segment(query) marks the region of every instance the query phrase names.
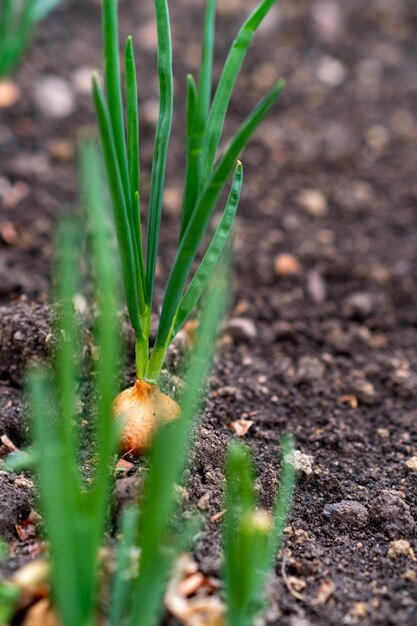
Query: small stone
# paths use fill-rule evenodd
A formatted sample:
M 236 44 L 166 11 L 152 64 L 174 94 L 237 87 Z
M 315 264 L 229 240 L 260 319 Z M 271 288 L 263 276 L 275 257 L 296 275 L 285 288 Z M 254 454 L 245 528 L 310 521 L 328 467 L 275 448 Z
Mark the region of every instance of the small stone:
M 366 139 L 369 146 L 374 152 L 378 153 L 382 152 L 389 142 L 389 135 L 385 127 L 381 125 L 372 125 L 366 134 Z
M 211 495 L 210 492 L 205 492 L 199 499 L 197 503 L 197 507 L 201 510 L 207 510 L 208 508 Z
M 322 379 L 325 372 L 325 367 L 318 358 L 307 356 L 303 356 L 305 357 L 301 357 L 298 363 L 298 367 L 296 373 L 296 379 L 298 383 L 312 383 Z
M 308 532 L 303 529 L 299 528 L 301 529 L 295 529 L 293 535 L 294 533 L 294 540 L 296 544 L 300 544 L 301 545 L 305 543 L 310 541 L 310 537 L 308 533 Z
M 370 294 L 365 292 L 358 292 L 351 295 L 344 301 L 343 308 L 344 315 L 349 318 L 361 321 L 369 317 L 373 313 L 374 307 L 374 303 Z
M 64 118 L 69 116 L 75 111 L 75 100 L 73 91 L 70 84 L 66 81 L 59 77 L 50 75 L 42 77 L 35 86 L 35 100 L 38 107 L 46 117 L 57 118 Z
M 83 95 L 90 95 L 91 93 L 92 77 L 95 70 L 91 67 L 84 66 L 77 69 L 73 72 L 72 77 L 72 81 L 76 91 Z
M 370 406 L 376 404 L 379 398 L 378 394 L 375 389 L 374 385 L 368 381 L 361 379 L 353 381 L 352 390 L 357 399 L 362 403 Z
M 305 454 L 298 450 L 295 450 L 289 454 L 285 458 L 285 462 L 292 464 L 295 470 L 298 479 L 303 479 L 308 480 L 312 477 L 313 473 L 313 468 L 314 458 L 310 455 Z
M 329 504 L 324 507 L 323 514 L 331 519 L 335 523 L 339 525 L 346 525 L 354 529 L 359 529 L 365 527 L 369 521 L 369 515 L 368 511 L 364 505 L 357 501 L 351 500 L 343 500 L 338 503 L 333 504 Z
M 367 616 L 368 610 L 368 604 L 365 602 L 355 602 L 353 606 L 351 608 L 349 612 L 349 614 L 353 617 L 360 618 L 364 618 Z
M 393 374 L 391 378 L 392 385 L 395 393 L 399 398 L 409 399 L 417 397 L 417 374 L 411 370 L 405 368 L 401 368 L 396 370 Z
M 402 577 L 405 581 L 410 582 L 417 582 L 417 573 L 415 570 L 411 569 L 407 569 L 402 575 Z
M 405 535 L 413 533 L 415 528 L 415 522 L 411 514 L 410 508 L 405 501 L 402 493 L 390 490 L 384 490 L 378 494 L 371 504 L 369 508 L 372 521 L 382 526 L 389 536 L 394 537 L 400 534 Z
M 397 558 L 401 556 L 409 556 L 411 548 L 409 541 L 403 539 L 399 539 L 390 542 L 388 549 L 388 556 L 393 559 Z
M 7 108 L 15 105 L 20 97 L 20 91 L 18 87 L 15 83 L 10 80 L 2 80 L 0 83 L 0 108 Z
M 326 198 L 324 194 L 320 190 L 314 189 L 306 189 L 299 192 L 297 196 L 297 201 L 299 205 L 303 208 L 305 212 L 312 216 L 317 217 L 322 217 L 326 215 L 328 211 L 328 206 Z
M 251 319 L 247 318 L 239 318 L 235 317 L 237 318 L 232 318 L 224 325 L 223 329 L 224 333 L 230 336 L 237 342 L 243 341 L 247 341 L 249 342 L 255 339 L 257 335 L 257 331 L 255 323 Z
M 346 69 L 343 63 L 339 60 L 330 56 L 323 56 L 320 60 L 316 72 L 317 78 L 326 86 L 334 88 L 342 84 L 346 77 Z
M 12 246 L 16 244 L 18 239 L 18 235 L 16 230 L 12 223 L 7 220 L 0 220 L 0 235 L 3 241 L 8 245 Z
M 320 273 L 315 270 L 310 270 L 307 275 L 307 290 L 308 294 L 313 302 L 319 304 L 323 303 L 326 299 L 327 295 L 327 291 L 326 284 L 322 277 Z
M 385 439 L 389 438 L 390 434 L 390 432 L 388 429 L 384 428 L 379 428 L 378 430 L 377 428 L 377 433 L 381 438 Z
M 335 43 L 341 34 L 343 24 L 341 7 L 339 7 L 337 3 L 332 0 L 316 0 L 312 5 L 312 15 L 315 29 L 318 35 L 324 42 L 331 43 Z
M 405 465 L 408 470 L 413 473 L 417 473 L 417 456 L 413 456 L 405 462 Z
M 277 276 L 281 277 L 285 277 L 294 276 L 300 273 L 301 267 L 300 263 L 296 256 L 292 254 L 288 253 L 282 253 L 275 257 L 274 264 L 274 269 Z
M 13 334 L 13 340 L 16 342 L 22 342 L 26 340 L 26 336 L 20 329 Z
M 48 149 L 52 157 L 58 161 L 68 162 L 73 159 L 75 153 L 75 149 L 74 144 L 70 141 L 63 139 L 55 139 L 50 141 L 48 145 Z

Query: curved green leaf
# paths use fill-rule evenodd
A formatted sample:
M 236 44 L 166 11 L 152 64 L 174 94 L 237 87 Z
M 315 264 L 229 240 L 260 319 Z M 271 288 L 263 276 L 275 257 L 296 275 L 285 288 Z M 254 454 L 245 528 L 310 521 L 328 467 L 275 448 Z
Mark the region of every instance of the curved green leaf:
M 239 197 L 237 202 L 233 201 L 226 204 L 222 217 L 211 242 L 181 302 L 170 338 L 170 341 L 172 341 L 192 312 L 200 299 L 210 279 L 214 272 L 231 233 L 238 206 Z
M 155 345 L 157 353 L 154 358 L 155 363 L 161 358 L 167 339 L 170 335 L 172 322 L 175 317 L 181 298 L 188 274 L 211 215 L 227 179 L 231 172 L 238 157 L 250 138 L 282 91 L 285 84 L 282 80 L 277 82 L 259 104 L 249 115 L 239 129 L 220 160 L 209 182 L 202 193 L 190 219 L 187 229 L 180 244 L 167 284 L 161 314 L 160 324 Z
M 230 99 L 241 67 L 250 44 L 259 26 L 277 0 L 262 0 L 240 29 L 233 43 L 225 64 L 213 101 L 203 139 L 202 146 L 201 169 L 201 179 L 206 180 L 210 178 L 215 160 Z
M 200 205 L 201 211 L 194 211 L 192 215 L 179 247 L 174 264 L 169 277 L 162 308 L 159 327 L 149 365 L 147 378 L 152 379 L 156 378 L 162 365 L 174 321 L 181 299 L 187 278 L 200 243 L 211 215 L 212 209 L 218 196 L 218 181 L 212 181 L 204 198 L 204 203 Z M 236 165 L 233 181 L 227 204 L 238 203 L 242 184 L 243 170 L 240 162 Z M 220 184 L 221 189 L 224 184 Z

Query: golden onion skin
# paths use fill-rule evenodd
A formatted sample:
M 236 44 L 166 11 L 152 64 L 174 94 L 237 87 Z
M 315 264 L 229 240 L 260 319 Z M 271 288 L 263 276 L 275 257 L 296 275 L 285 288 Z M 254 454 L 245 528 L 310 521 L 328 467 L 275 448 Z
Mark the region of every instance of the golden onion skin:
M 149 383 L 143 380 L 137 379 L 134 385 L 120 393 L 116 398 L 113 405 L 114 418 L 123 420 L 120 443 L 121 450 L 125 453 L 130 452 L 138 456 L 145 454 L 149 450 L 157 424 L 170 422 L 180 417 L 180 406 L 172 399 L 161 391 L 157 385 Z

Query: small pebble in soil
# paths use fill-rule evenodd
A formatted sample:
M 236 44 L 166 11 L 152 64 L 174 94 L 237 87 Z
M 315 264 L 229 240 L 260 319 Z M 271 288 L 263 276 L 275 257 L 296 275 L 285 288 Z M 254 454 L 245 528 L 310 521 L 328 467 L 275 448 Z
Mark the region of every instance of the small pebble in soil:
M 391 379 L 391 383 L 395 394 L 399 397 L 405 399 L 409 399 L 417 397 L 417 373 L 405 368 L 399 368 L 392 374 Z
M 388 547 L 388 556 L 393 559 L 403 556 L 410 556 L 413 552 L 410 544 L 408 540 L 403 539 L 400 539 L 391 541 Z
M 303 480 L 308 480 L 312 477 L 313 473 L 313 468 L 314 458 L 310 455 L 305 454 L 298 450 L 294 450 L 294 451 L 285 457 L 286 463 L 291 463 L 294 467 L 296 474 L 298 480 L 305 479 Z
M 313 383 L 318 381 L 322 379 L 325 373 L 325 367 L 317 357 L 304 356 L 300 358 L 296 372 L 296 382 L 301 383 Z
M 76 104 L 74 94 L 70 84 L 66 81 L 59 77 L 50 75 L 42 77 L 35 86 L 35 100 L 38 107 L 45 117 L 58 118 L 64 118 L 69 116 L 74 112 Z
M 374 312 L 374 303 L 371 294 L 364 292 L 358 292 L 352 294 L 346 298 L 343 304 L 343 312 L 346 317 L 360 321 L 361 321 L 369 317 Z
M 15 83 L 10 80 L 0 80 L 0 108 L 7 108 L 12 106 L 16 104 L 20 96 L 20 91 L 18 87 Z
M 379 396 L 373 384 L 368 381 L 361 379 L 359 379 L 352 382 L 352 392 L 362 404 L 370 405 L 374 405 L 379 401 Z
M 348 615 L 356 619 L 358 618 L 362 619 L 366 617 L 369 609 L 368 604 L 365 602 L 355 602 L 351 608 Z M 345 622 L 348 623 L 350 622 Z
M 417 573 L 415 570 L 411 569 L 407 569 L 402 576 L 402 577 L 405 581 L 410 582 L 416 583 L 417 581 Z
M 251 319 L 240 317 L 242 318 L 235 317 L 227 321 L 223 327 L 223 332 L 228 335 L 237 342 L 245 341 L 249 342 L 255 339 L 257 335 L 257 331 L 255 323 Z
M 369 514 L 367 508 L 360 502 L 352 500 L 342 500 L 341 502 L 326 505 L 323 510 L 323 514 L 330 519 L 332 523 L 339 525 L 346 525 L 353 529 L 359 529 L 365 527 L 369 521 Z
M 327 294 L 327 289 L 326 284 L 323 278 L 320 273 L 315 270 L 311 270 L 307 275 L 307 284 L 306 286 L 307 292 L 312 301 L 317 304 L 321 304 L 326 300 Z
M 405 462 L 405 465 L 408 470 L 413 473 L 417 473 L 417 455 L 414 455 Z
M 322 83 L 328 87 L 333 88 L 337 87 L 343 83 L 346 77 L 346 69 L 343 63 L 339 60 L 333 57 L 325 55 L 319 61 L 316 72 L 317 77 Z
M 54 159 L 58 161 L 67 162 L 72 160 L 75 154 L 75 144 L 71 141 L 64 139 L 58 139 L 51 140 L 48 144 L 48 149 L 51 155 Z
M 275 272 L 278 277 L 288 277 L 295 276 L 299 274 L 301 270 L 301 266 L 299 261 L 295 255 L 288 253 L 283 253 L 276 256 L 274 262 L 274 268 Z
M 405 501 L 404 496 L 401 492 L 390 490 L 384 490 L 376 496 L 369 507 L 371 520 L 381 526 L 390 537 L 394 538 L 400 535 L 409 535 L 414 532 L 416 526 L 408 504 Z
M 91 92 L 91 87 L 92 77 L 95 70 L 93 67 L 88 66 L 84 66 L 75 70 L 72 75 L 72 81 L 75 88 L 77 92 L 81 94 L 90 96 Z
M 315 0 L 311 6 L 314 29 L 320 39 L 327 43 L 336 43 L 342 33 L 343 25 L 343 17 L 342 8 L 338 6 L 338 4 L 332 0 Z
M 322 191 L 315 189 L 304 189 L 298 193 L 296 200 L 302 209 L 308 214 L 315 217 L 322 217 L 326 215 L 328 211 L 328 207 L 327 200 Z

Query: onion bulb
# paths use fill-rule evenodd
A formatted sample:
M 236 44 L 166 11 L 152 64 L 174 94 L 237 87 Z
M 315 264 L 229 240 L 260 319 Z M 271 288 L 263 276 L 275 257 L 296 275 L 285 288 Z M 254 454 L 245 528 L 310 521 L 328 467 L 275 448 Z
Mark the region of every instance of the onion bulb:
M 114 401 L 113 409 L 115 418 L 123 421 L 120 444 L 121 449 L 124 453 L 130 452 L 138 456 L 144 454 L 149 450 L 156 427 L 159 423 L 163 424 L 177 419 L 180 414 L 180 407 L 175 401 L 161 391 L 157 385 L 149 383 L 138 378 L 134 385 L 119 394 Z

